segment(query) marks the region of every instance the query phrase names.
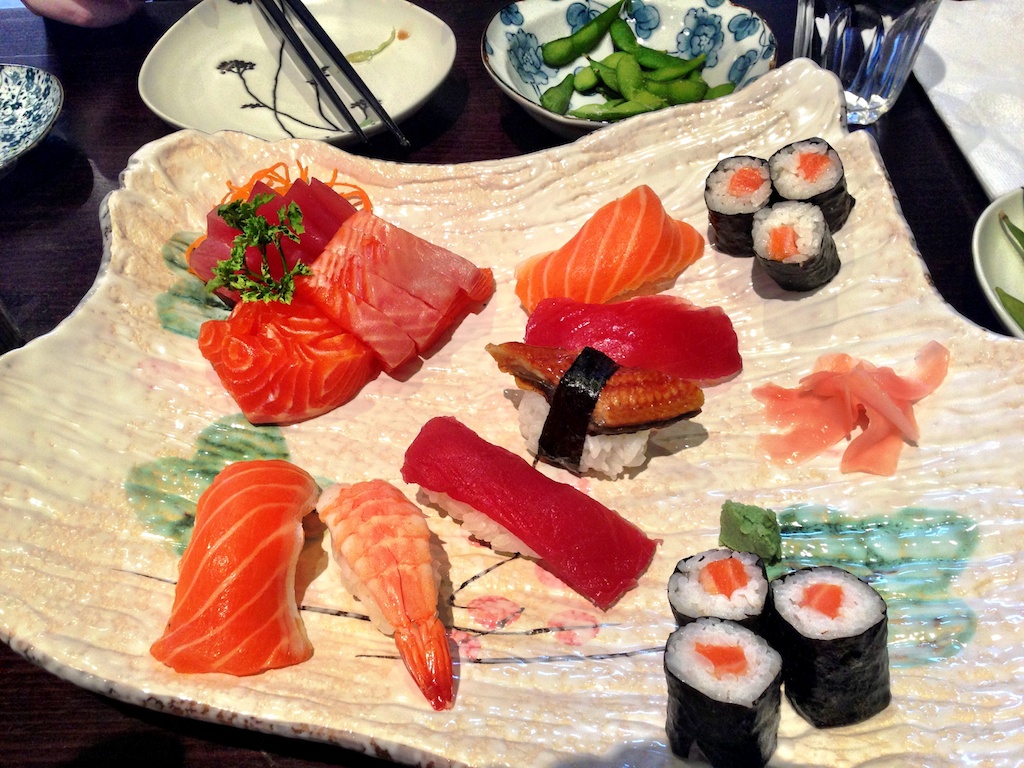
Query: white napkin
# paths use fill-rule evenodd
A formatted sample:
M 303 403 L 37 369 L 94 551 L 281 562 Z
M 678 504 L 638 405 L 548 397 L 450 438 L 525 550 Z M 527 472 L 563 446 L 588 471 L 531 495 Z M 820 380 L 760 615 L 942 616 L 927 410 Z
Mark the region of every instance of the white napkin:
M 1024 184 L 1024 0 L 943 0 L 924 42 L 913 71 L 992 199 Z

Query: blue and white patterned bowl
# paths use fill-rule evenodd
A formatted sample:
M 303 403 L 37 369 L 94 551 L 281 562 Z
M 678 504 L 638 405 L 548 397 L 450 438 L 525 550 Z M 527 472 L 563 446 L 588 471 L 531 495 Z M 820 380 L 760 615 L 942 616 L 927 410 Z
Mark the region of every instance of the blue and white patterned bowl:
M 9 171 L 18 158 L 42 140 L 50 130 L 62 107 L 64 95 L 62 86 L 55 76 L 43 70 L 28 66 L 0 64 L 0 176 Z
M 777 46 L 774 34 L 760 16 L 727 0 L 633 0 L 625 17 L 643 45 L 667 51 L 683 59 L 689 59 L 704 53 L 708 56 L 703 78 L 712 86 L 731 81 L 741 88 L 775 66 Z M 542 62 L 540 44 L 570 34 L 612 4 L 615 0 L 520 0 L 504 7 L 487 26 L 482 43 L 482 58 L 488 72 L 502 90 L 540 122 L 561 135 L 572 139 L 607 124 L 555 114 L 538 105 L 544 90 L 587 63 L 584 56 L 562 68 L 548 67 Z M 606 40 L 590 55 L 598 60 L 613 51 L 610 41 Z M 590 101 L 599 101 L 600 97 L 574 94 L 570 109 Z

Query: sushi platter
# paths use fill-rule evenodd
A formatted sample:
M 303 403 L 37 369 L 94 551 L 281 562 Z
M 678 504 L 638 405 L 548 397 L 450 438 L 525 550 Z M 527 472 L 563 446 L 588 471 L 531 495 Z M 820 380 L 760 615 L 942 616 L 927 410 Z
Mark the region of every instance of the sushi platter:
M 1024 360 L 1015 341 L 971 325 L 946 305 L 931 284 L 870 135 L 845 129 L 842 95 L 835 78 L 802 59 L 778 68 L 729 98 L 645 115 L 535 155 L 456 166 L 405 165 L 368 159 L 313 140 L 268 142 L 238 133 L 177 132 L 138 150 L 101 212 L 106 246 L 101 276 L 75 313 L 55 331 L 0 359 L 0 639 L 40 666 L 89 690 L 156 710 L 345 747 L 407 765 L 677 766 L 666 731 L 665 643 L 677 626 L 666 592 L 677 562 L 718 545 L 720 511 L 727 500 L 773 509 L 779 517 L 787 563 L 841 566 L 872 582 L 888 602 L 892 703 L 862 723 L 816 729 L 784 699 L 772 766 L 1013 765 L 1024 756 L 1024 639 L 1019 592 L 1024 579 L 1024 497 L 1016 458 L 1024 454 Z M 597 208 L 642 183 L 655 190 L 668 212 L 709 236 L 704 180 L 724 157 L 769 157 L 785 144 L 815 137 L 825 139 L 841 157 L 854 207 L 835 241 L 842 267 L 831 281 L 813 291 L 787 292 L 745 259 L 708 248 L 665 292 L 727 313 L 737 333 L 744 367 L 738 376 L 706 387 L 700 414 L 655 432 L 644 464 L 613 480 L 539 464 L 538 470 L 598 500 L 658 542 L 653 560 L 634 588 L 603 611 L 529 560 L 484 547 L 402 481 L 403 455 L 427 421 L 454 416 L 487 441 L 527 458 L 510 381 L 484 347 L 522 339 L 527 318 L 514 291 L 516 264 L 566 242 Z M 285 427 L 254 427 L 241 416 L 188 332 L 200 321 L 175 260 L 232 184 L 278 162 L 344 178 L 367 192 L 377 215 L 494 271 L 495 293 L 408 376 L 375 378 L 348 403 L 313 419 Z M 442 619 L 452 639 L 456 684 L 452 708 L 435 712 L 412 683 L 389 638 L 372 627 L 362 606 L 323 565 L 300 599 L 313 657 L 299 664 L 246 676 L 177 673 L 149 653 L 167 621 L 194 505 L 216 460 L 289 459 L 322 486 L 383 478 L 419 501 L 442 551 Z M 845 352 L 904 373 L 930 341 L 951 353 L 946 380 L 914 409 L 921 438 L 904 448 L 893 476 L 840 472 L 841 444 L 799 465 L 772 465 L 757 449 L 767 426 L 753 389 L 771 382 L 791 386 L 825 353 Z

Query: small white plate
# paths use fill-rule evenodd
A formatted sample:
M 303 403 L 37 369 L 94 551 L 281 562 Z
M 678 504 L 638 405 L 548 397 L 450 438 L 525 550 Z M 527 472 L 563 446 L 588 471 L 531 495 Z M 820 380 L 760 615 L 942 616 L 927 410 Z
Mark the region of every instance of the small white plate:
M 158 41 L 141 67 L 138 91 L 149 108 L 172 125 L 209 132 L 232 129 L 268 140 L 307 138 L 346 144 L 357 138 L 343 121 L 329 111 L 329 107 L 286 54 L 282 55 L 280 40 L 270 35 L 255 3 L 226 0 L 202 0 Z M 306 0 L 310 10 L 345 55 L 377 48 L 394 33 L 397 39 L 367 61 L 354 64 L 356 70 L 393 119 L 398 123 L 419 109 L 447 77 L 455 58 L 456 43 L 451 29 L 437 17 L 404 0 Z M 343 80 L 340 89 L 347 94 L 352 113 L 369 136 L 384 130 L 384 126 Z
M 48 133 L 60 112 L 63 104 L 63 89 L 58 79 L 50 73 L 34 67 L 5 64 L 0 64 L 0 176 L 5 175 L 11 169 L 18 158 L 39 143 Z
M 543 64 L 540 47 L 543 43 L 570 35 L 591 18 L 613 4 L 613 0 L 590 1 L 585 5 L 576 0 L 520 0 L 505 7 L 495 15 L 485 31 L 482 43 L 482 57 L 487 72 L 503 92 L 519 104 L 536 120 L 561 136 L 575 138 L 602 127 L 609 123 L 555 114 L 540 106 L 541 93 L 588 63 L 584 56 L 559 69 Z M 775 66 L 777 50 L 776 39 L 767 24 L 759 15 L 728 0 L 645 0 L 635 3 L 624 17 L 644 46 L 667 51 L 680 58 L 690 59 L 704 52 L 709 59 L 702 76 L 712 87 L 731 81 L 741 88 Z M 600 60 L 614 49 L 607 37 L 590 55 Z M 570 109 L 588 102 L 601 101 L 601 97 L 576 93 L 572 98 Z M 701 107 L 687 104 L 691 110 Z
M 997 287 L 1024 302 L 1024 259 L 1000 224 L 999 213 L 1003 210 L 1015 225 L 1024 229 L 1024 191 L 1017 189 L 998 198 L 984 211 L 974 229 L 972 244 L 975 271 L 985 295 L 996 314 L 1010 333 L 1019 338 L 1024 338 L 1024 330 L 1013 319 L 1002 304 L 996 292 Z

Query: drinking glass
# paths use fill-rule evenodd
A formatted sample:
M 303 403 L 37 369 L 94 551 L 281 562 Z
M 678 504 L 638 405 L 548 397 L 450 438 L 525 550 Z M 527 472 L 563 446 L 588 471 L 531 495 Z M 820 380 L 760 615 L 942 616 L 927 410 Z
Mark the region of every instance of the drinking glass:
M 799 0 L 793 56 L 809 58 L 838 76 L 846 93 L 849 123 L 862 125 L 874 123 L 892 107 L 908 79 L 921 44 L 942 0 Z

